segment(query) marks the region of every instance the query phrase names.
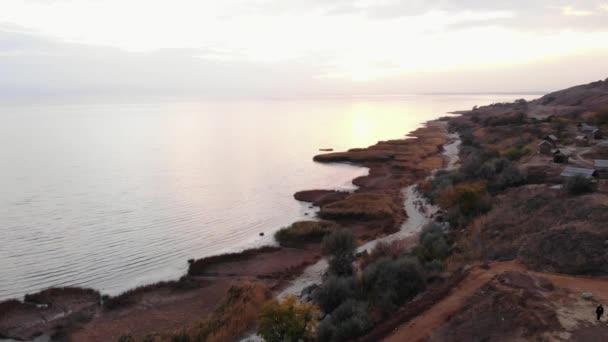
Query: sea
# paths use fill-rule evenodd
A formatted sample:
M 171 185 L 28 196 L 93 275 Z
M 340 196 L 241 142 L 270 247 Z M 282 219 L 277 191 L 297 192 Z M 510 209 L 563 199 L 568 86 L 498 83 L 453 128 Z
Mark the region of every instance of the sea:
M 537 94 L 454 94 L 333 96 L 313 98 L 232 99 L 200 100 L 185 99 L 96 101 L 80 100 L 0 102 L 0 300 L 15 298 L 50 287 L 77 286 L 94 288 L 105 294 L 114 295 L 131 288 L 163 280 L 177 279 L 187 271 L 187 260 L 274 244 L 273 232 L 296 221 L 314 219 L 316 209 L 293 198 L 294 192 L 310 189 L 354 190 L 353 178 L 367 174 L 368 169 L 348 164 L 319 164 L 311 159 L 323 149 L 339 151 L 371 145 L 381 140 L 402 138 L 426 122 L 446 115 L 452 111 L 522 98 L 533 99 Z

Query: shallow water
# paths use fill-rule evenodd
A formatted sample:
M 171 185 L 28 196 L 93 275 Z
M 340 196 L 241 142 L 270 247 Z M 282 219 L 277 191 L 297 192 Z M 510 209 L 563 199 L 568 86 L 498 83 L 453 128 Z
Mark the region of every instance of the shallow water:
M 529 96 L 523 95 L 490 95 L 446 96 L 410 96 L 242 101 L 168 102 L 125 104 L 39 104 L 0 106 L 0 243 L 0 300 L 18 296 L 52 286 L 87 286 L 114 294 L 137 285 L 179 277 L 188 268 L 185 260 L 272 243 L 272 232 L 294 221 L 311 217 L 315 211 L 293 199 L 293 192 L 311 188 L 354 189 L 350 179 L 366 173 L 366 169 L 348 165 L 322 165 L 311 161 L 320 148 L 344 149 L 367 146 L 383 139 L 400 138 L 426 121 L 443 115 L 448 111 Z

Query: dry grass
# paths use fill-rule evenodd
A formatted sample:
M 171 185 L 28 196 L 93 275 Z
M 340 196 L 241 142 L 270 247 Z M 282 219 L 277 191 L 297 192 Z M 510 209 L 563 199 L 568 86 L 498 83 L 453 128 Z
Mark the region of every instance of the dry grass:
M 325 219 L 331 219 L 335 220 L 342 219 L 357 219 L 364 220 L 385 219 L 394 217 L 398 212 L 399 208 L 396 207 L 392 199 L 389 195 L 381 193 L 355 193 L 344 200 L 332 203 L 321 208 L 319 216 Z
M 548 189 L 544 186 L 531 185 L 511 189 L 497 198 L 494 206 L 488 213 L 477 218 L 469 225 L 458 241 L 458 247 L 459 253 L 451 258 L 450 264 L 473 260 L 507 260 L 517 258 L 521 247 L 529 240 L 535 238 L 540 233 L 566 226 L 571 227 L 577 231 L 584 230 L 606 235 L 605 223 L 608 218 L 608 196 L 597 193 L 574 197 L 564 196 L 554 190 Z
M 271 293 L 267 286 L 258 282 L 250 282 L 231 286 L 227 296 L 219 307 L 206 319 L 196 326 L 185 330 L 176 334 L 176 336 L 189 336 L 191 341 L 219 342 L 236 340 L 254 327 L 259 313 L 259 310 L 270 297 Z
M 280 249 L 279 247 L 266 246 L 258 248 L 246 250 L 241 252 L 235 253 L 230 253 L 208 257 L 196 260 L 190 264 L 188 271 L 188 275 L 204 275 L 207 268 L 214 265 L 225 262 L 231 262 L 249 259 L 258 254 L 263 253 L 267 253 L 276 251 Z
M 147 285 L 140 286 L 126 291 L 116 296 L 108 297 L 104 297 L 104 308 L 111 310 L 120 309 L 128 306 L 137 303 L 139 297 L 151 292 L 161 289 L 165 289 L 173 291 L 181 291 L 199 288 L 201 284 L 196 280 L 187 276 L 183 276 L 179 280 L 169 281 L 163 281 Z
M 324 236 L 335 230 L 339 227 L 335 222 L 327 221 L 300 221 L 292 224 L 291 226 L 281 229 L 275 233 L 275 239 L 283 246 L 291 246 L 313 242 L 320 242 Z
M 394 158 L 394 153 L 390 151 L 376 150 L 358 150 L 352 151 L 347 152 L 341 152 L 325 154 L 314 156 L 313 160 L 319 162 L 323 162 L 327 163 L 334 162 L 349 162 L 353 163 L 376 162 L 381 162 L 390 160 Z
M 64 287 L 60 288 L 50 288 L 39 292 L 34 294 L 26 294 L 23 301 L 38 304 L 52 304 L 59 298 L 66 298 L 85 297 L 95 299 L 99 298 L 100 294 L 96 291 L 92 289 L 87 288 L 73 287 Z

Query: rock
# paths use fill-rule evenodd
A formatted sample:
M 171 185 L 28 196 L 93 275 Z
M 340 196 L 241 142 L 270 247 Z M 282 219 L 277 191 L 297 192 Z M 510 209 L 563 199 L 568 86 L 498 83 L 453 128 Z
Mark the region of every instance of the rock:
M 593 294 L 590 292 L 584 292 L 581 294 L 581 298 L 586 299 L 584 300 L 589 300 L 593 298 Z
M 300 300 L 301 303 L 307 303 L 311 301 L 311 299 L 309 295 L 305 295 L 301 297 Z

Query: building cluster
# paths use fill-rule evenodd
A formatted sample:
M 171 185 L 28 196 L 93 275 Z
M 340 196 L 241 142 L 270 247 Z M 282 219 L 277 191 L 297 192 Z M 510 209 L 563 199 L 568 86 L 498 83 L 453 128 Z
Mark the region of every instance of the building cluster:
M 581 176 L 589 179 L 608 178 L 608 160 L 599 160 L 594 160 L 593 168 L 589 168 L 570 166 L 566 166 L 560 175 L 563 179 L 575 176 Z M 552 157 L 554 163 L 568 164 L 570 156 L 558 149 L 558 138 L 554 135 L 546 135 L 538 144 L 538 149 L 539 153 Z M 579 132 L 575 139 L 575 146 L 580 147 L 590 146 L 590 141 L 603 139 L 603 135 L 599 128 L 585 123 L 581 122 L 576 125 Z

